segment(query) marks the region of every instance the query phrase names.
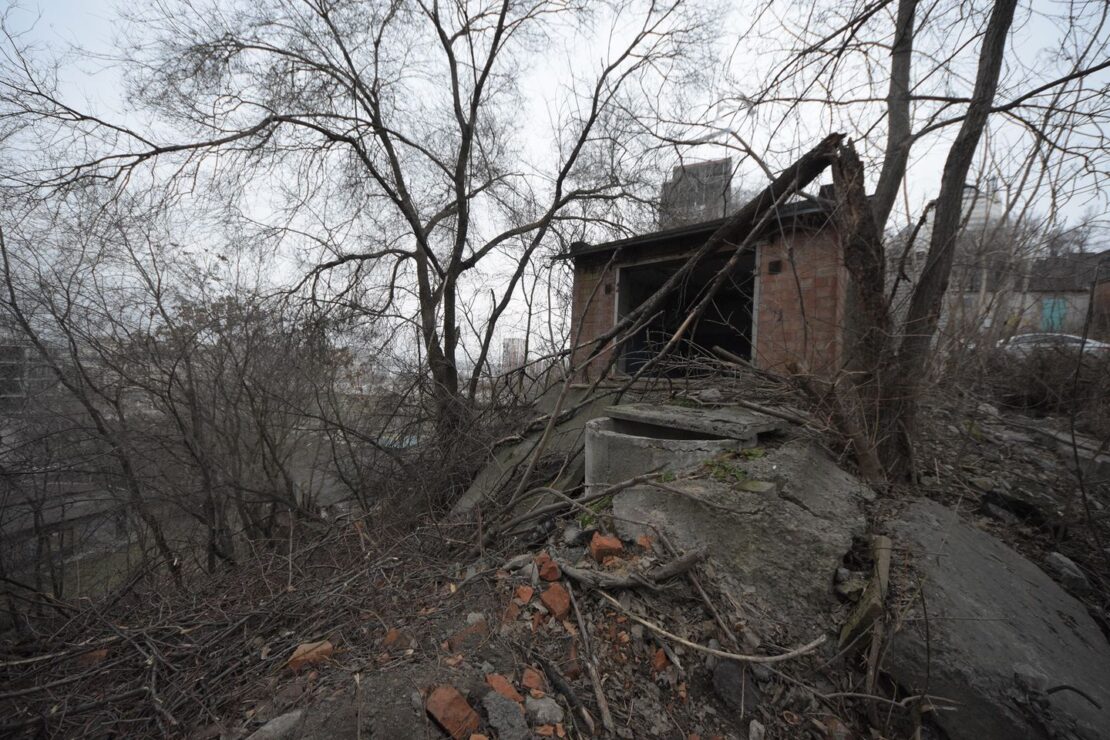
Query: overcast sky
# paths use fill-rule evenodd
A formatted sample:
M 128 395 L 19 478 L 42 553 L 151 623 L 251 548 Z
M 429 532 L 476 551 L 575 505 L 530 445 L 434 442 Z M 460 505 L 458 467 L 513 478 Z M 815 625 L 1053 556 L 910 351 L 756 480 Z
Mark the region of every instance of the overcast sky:
M 40 16 L 30 37 L 59 49 L 73 44 L 96 53 L 110 54 L 113 48 L 113 36 L 118 26 L 114 23 L 116 0 L 28 0 L 24 0 L 20 13 L 27 25 Z M 100 59 L 84 57 L 70 58 L 62 73 L 68 94 L 85 100 L 101 112 L 118 114 L 122 111 L 118 71 Z M 942 141 L 939 146 L 923 147 L 916 151 L 917 163 L 907 180 L 914 209 L 936 195 L 945 151 Z M 1015 44 L 1032 55 L 1053 35 L 1053 29 L 1043 18 L 1033 14 L 1014 34 Z M 1093 199 L 1077 199 L 1066 206 L 1066 213 L 1073 220 L 1092 209 L 1106 211 L 1106 201 L 1100 196 Z M 1040 6 L 1046 11 L 1055 4 L 1048 0 L 1039 0 L 1035 7 Z M 544 73 L 542 65 L 535 71 L 541 83 Z M 542 110 L 542 101 L 537 99 L 535 111 Z M 705 150 L 705 157 L 714 156 L 711 148 Z M 542 96 L 542 85 L 532 87 Z
M 24 0 L 11 25 L 34 28 L 26 38 L 59 52 L 73 45 L 90 51 L 90 55 L 69 55 L 61 71 L 64 95 L 107 118 L 117 120 L 122 118 L 137 128 L 144 126 L 139 117 L 124 110 L 119 71 L 101 57 L 112 56 L 114 37 L 121 25 L 115 22 L 117 0 Z M 906 179 L 909 213 L 899 201 L 900 221 L 914 220 L 926 201 L 936 196 L 949 138 L 955 131 L 952 126 L 943 134 L 914 148 L 914 161 Z M 562 49 L 552 47 L 552 54 L 540 57 L 521 86 L 525 99 L 519 116 L 525 139 L 530 128 L 536 131 L 551 124 L 550 108 L 559 79 L 565 79 L 566 70 L 553 61 Z M 795 133 L 777 131 L 773 137 L 770 131 L 753 133 L 753 145 L 759 152 L 771 142 L 769 161 L 778 168 L 791 162 L 798 147 L 807 147 L 829 132 L 829 118 L 811 110 L 800 116 Z M 1052 48 L 1053 26 L 1035 15 L 1027 16 L 1012 36 L 1021 53 L 1017 55 L 1032 60 L 1047 47 Z M 756 78 L 763 56 L 745 40 L 736 45 L 732 68 L 722 73 L 722 86 L 728 73 L 741 85 Z M 1073 222 L 1092 210 L 1099 214 L 1107 212 L 1105 195 L 1093 193 L 1065 204 L 1061 212 Z M 763 186 L 765 178 L 751 162 L 742 163 L 739 186 L 750 191 Z M 290 261 L 277 268 L 268 265 L 269 277 L 294 282 L 296 268 Z M 697 153 L 704 159 L 720 154 L 721 150 L 707 147 Z M 1037 6 L 1064 7 L 1052 0 L 1037 0 Z M 721 34 L 726 43 L 740 34 L 730 34 L 727 29 Z M 508 336 L 518 331 L 511 320 L 506 323 Z M 1100 235 L 1096 248 L 1110 247 Z M 730 23 L 740 29 L 743 19 L 733 18 Z M 661 172 L 668 168 L 667 162 L 660 162 Z M 482 275 L 493 282 L 501 278 Z M 726 115 L 721 122 L 732 125 Z M 1044 196 L 1045 208 L 1050 200 Z

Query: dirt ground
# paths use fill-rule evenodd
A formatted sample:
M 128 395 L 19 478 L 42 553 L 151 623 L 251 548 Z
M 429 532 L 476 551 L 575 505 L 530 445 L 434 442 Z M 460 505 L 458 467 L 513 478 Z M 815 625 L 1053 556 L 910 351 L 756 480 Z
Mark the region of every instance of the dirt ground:
M 605 723 L 599 695 L 605 699 L 615 735 L 624 738 L 795 738 L 910 737 L 920 716 L 898 704 L 898 688 L 877 678 L 878 700 L 859 695 L 867 680 L 867 655 L 837 648 L 835 639 L 782 663 L 744 665 L 723 660 L 655 632 L 634 617 L 678 635 L 690 644 L 729 652 L 774 655 L 799 647 L 792 637 L 752 633 L 707 566 L 696 568 L 700 589 L 684 574 L 651 587 L 609 589 L 619 606 L 564 573 L 543 575 L 545 553 L 560 563 L 620 577 L 675 560 L 657 541 L 625 542 L 621 552 L 599 562 L 589 551 L 590 528 L 605 528 L 603 509 L 590 518 L 571 513 L 521 537 L 503 539 L 479 552 L 472 523 L 435 523 L 403 531 L 381 529 L 375 517 L 337 522 L 325 530 L 306 532 L 292 553 L 280 542 L 232 572 L 187 593 L 175 593 L 140 575 L 108 603 L 76 612 L 57 606 L 29 636 L 5 639 L 0 667 L 0 734 L 11 737 L 163 737 L 222 738 L 266 737 L 439 738 L 448 736 L 428 710 L 436 687 L 454 687 L 475 713 L 474 736 L 509 737 L 484 704 L 493 673 L 504 678 L 525 705 L 555 699 L 561 721 L 530 717 L 526 736 L 589 737 Z M 867 513 L 873 525 L 890 517 L 907 501 L 921 495 L 945 503 L 1040 564 L 1050 552 L 1061 552 L 1083 569 L 1088 586 L 1066 585 L 1108 634 L 1110 568 L 1086 516 L 1082 491 L 1064 459 L 1025 427 L 1053 422 L 1013 416 L 967 401 L 933 405 L 917 460 L 922 482 L 877 497 Z M 289 663 L 300 645 L 327 642 L 319 658 L 293 670 Z M 827 634 L 833 637 L 854 604 L 847 596 L 831 616 Z M 573 591 L 575 606 L 562 613 L 548 591 Z M 866 570 L 866 554 L 845 552 L 845 570 Z M 1088 497 L 1106 501 L 1105 483 L 1089 482 Z M 926 719 L 921 737 L 934 736 Z M 471 738 L 469 725 L 455 736 Z

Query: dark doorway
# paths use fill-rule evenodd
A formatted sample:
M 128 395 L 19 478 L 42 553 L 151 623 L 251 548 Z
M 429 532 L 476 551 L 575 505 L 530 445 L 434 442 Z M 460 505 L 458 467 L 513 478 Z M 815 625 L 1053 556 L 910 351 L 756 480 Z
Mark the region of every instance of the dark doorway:
M 671 360 L 689 357 L 699 348 L 704 351 L 717 345 L 745 359 L 750 359 L 751 349 L 755 254 L 750 252 L 742 256 L 738 265 L 716 295 L 695 327 L 673 351 Z M 727 255 L 717 255 L 704 260 L 665 301 L 660 313 L 627 343 L 622 358 L 622 369 L 632 375 L 664 347 L 703 295 L 708 285 L 727 262 Z M 619 287 L 619 311 L 622 316 L 640 305 L 657 290 L 684 264 L 684 259 L 621 268 Z M 676 374 L 684 371 L 673 362 L 664 362 L 658 373 Z

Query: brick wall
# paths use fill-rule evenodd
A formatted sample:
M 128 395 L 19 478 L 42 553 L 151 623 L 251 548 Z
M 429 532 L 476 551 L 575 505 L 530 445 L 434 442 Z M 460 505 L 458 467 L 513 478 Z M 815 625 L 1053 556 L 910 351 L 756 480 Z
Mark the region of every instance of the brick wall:
M 790 362 L 814 372 L 832 373 L 838 369 L 842 353 L 846 302 L 847 275 L 834 237 L 830 232 L 814 233 L 796 231 L 759 248 L 753 362 L 760 368 L 782 372 Z M 617 292 L 615 265 L 606 270 L 608 255 L 579 258 L 575 269 L 572 308 L 572 332 L 582 325 L 581 341 L 586 342 L 612 328 Z M 586 381 L 595 379 L 608 363 L 611 353 L 607 352 L 594 360 L 580 375 Z M 592 347 L 587 345 L 576 349 L 573 356 L 576 366 L 585 359 Z M 781 272 L 769 275 L 770 262 L 781 261 Z M 660 252 L 636 254 L 640 258 L 659 258 Z M 684 248 L 672 254 L 676 259 L 687 253 Z
M 579 260 L 574 273 L 572 308 L 572 326 L 571 341 L 579 343 L 572 354 L 573 364 L 577 366 L 594 350 L 590 340 L 602 334 L 612 327 L 615 315 L 615 302 L 617 294 L 616 277 L 616 268 L 608 264 L 608 254 L 599 258 L 584 258 Z M 589 363 L 579 374 L 585 382 L 593 380 L 608 364 L 612 351 L 607 350 Z M 578 335 L 579 326 L 582 330 Z
M 753 360 L 758 367 L 773 371 L 783 371 L 792 363 L 805 370 L 820 373 L 833 373 L 838 369 L 842 353 L 845 321 L 847 274 L 832 232 L 813 233 L 795 232 L 759 248 L 756 319 L 756 336 Z M 770 274 L 773 262 L 779 262 L 779 273 Z

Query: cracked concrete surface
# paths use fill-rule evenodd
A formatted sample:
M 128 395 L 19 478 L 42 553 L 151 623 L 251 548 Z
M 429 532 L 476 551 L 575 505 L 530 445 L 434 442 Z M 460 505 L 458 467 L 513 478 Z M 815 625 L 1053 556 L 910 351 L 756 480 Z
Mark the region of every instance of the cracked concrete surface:
M 828 628 L 826 615 L 837 605 L 832 591 L 833 575 L 852 544 L 852 537 L 866 531 L 864 504 L 875 495 L 865 484 L 841 469 L 819 448 L 799 439 L 768 451 L 763 458 L 736 461 L 750 479 L 774 482 L 775 488 L 761 492 L 746 491 L 732 481 L 717 481 L 708 476 L 670 483 L 679 493 L 648 486 L 632 488 L 615 496 L 613 507 L 614 523 L 622 536 L 632 538 L 650 529 L 644 525 L 658 525 L 679 548 L 707 547 L 718 577 L 738 604 L 742 604 L 758 624 L 761 613 L 774 618 L 763 626 L 766 631 L 789 625 L 799 638 Z

